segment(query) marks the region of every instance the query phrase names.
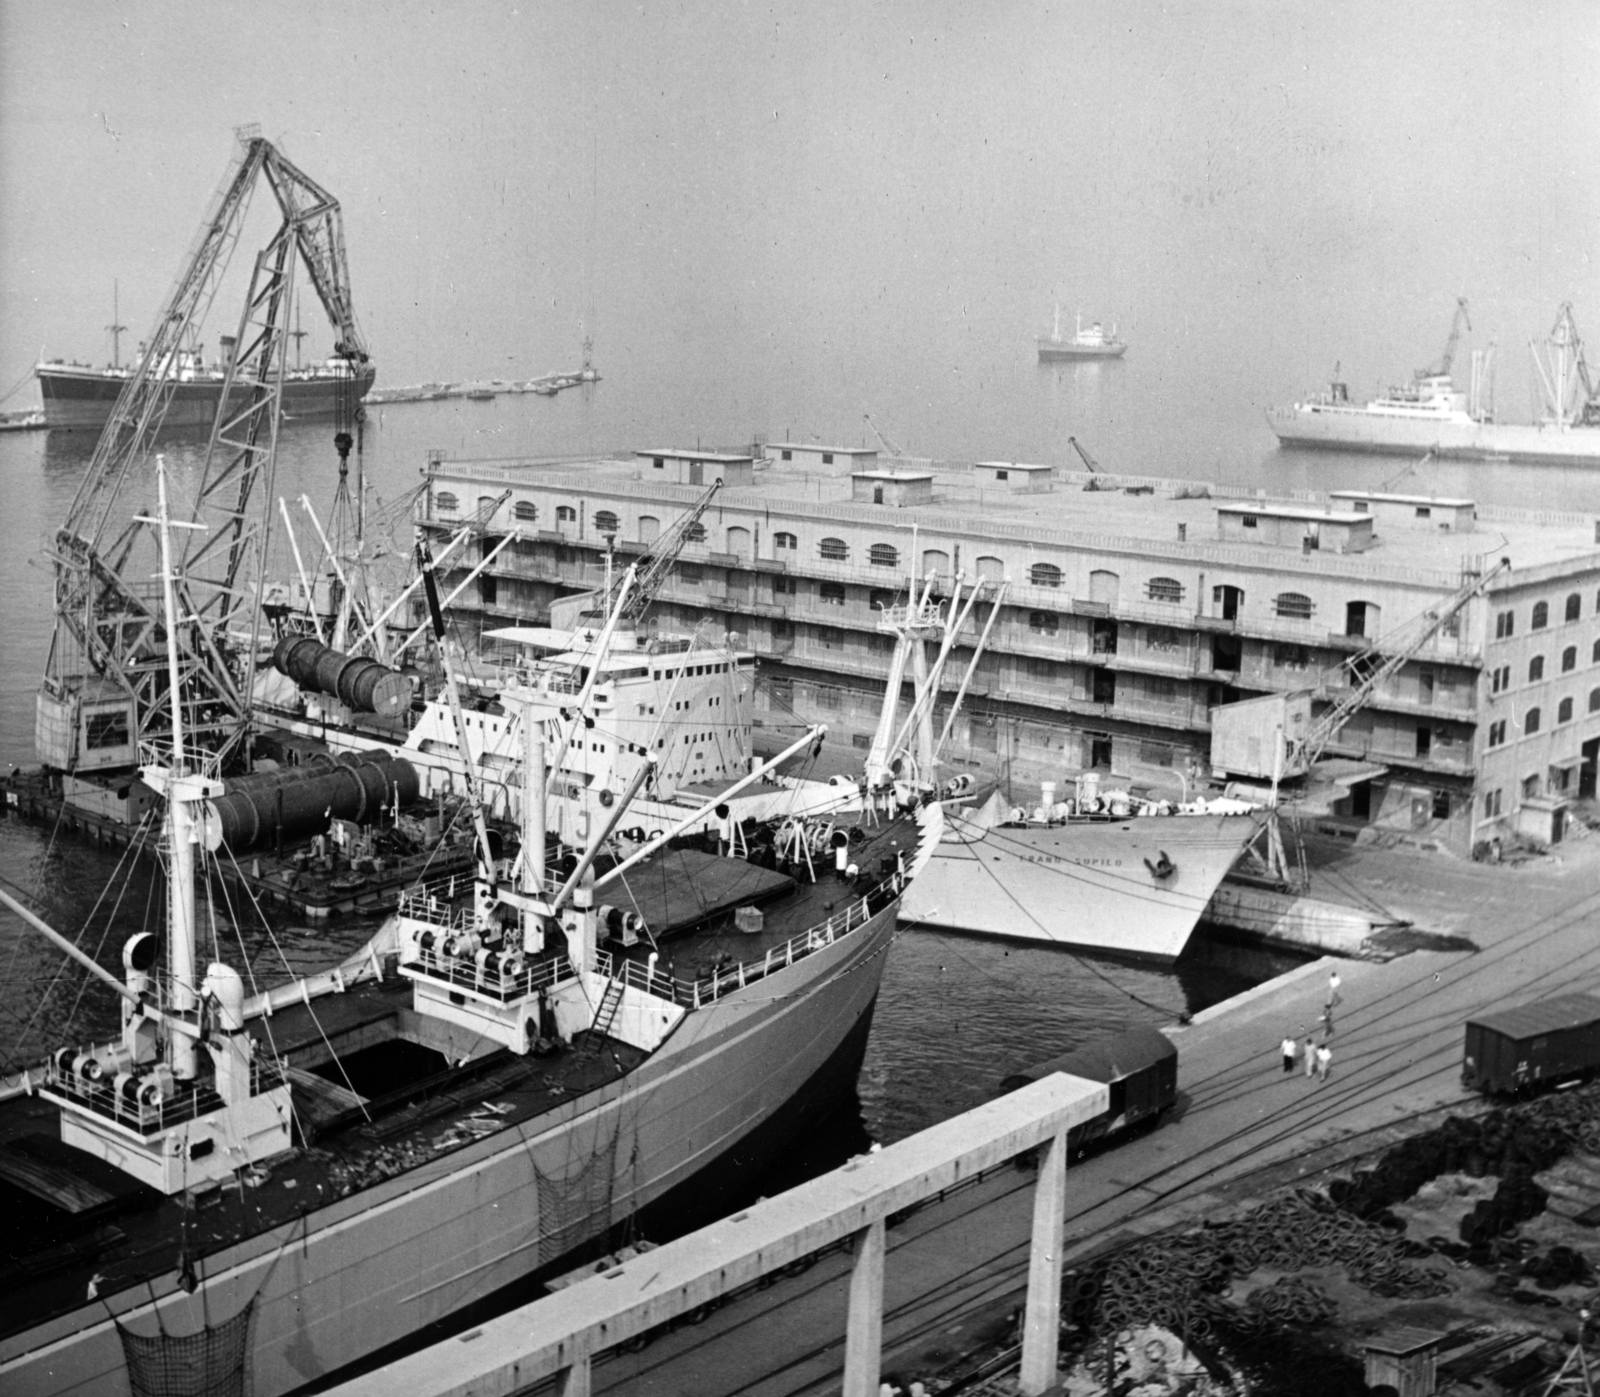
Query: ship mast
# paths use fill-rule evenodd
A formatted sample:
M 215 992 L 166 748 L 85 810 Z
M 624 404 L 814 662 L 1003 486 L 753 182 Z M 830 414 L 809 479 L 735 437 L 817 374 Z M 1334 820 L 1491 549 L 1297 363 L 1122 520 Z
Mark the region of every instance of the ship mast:
M 113 368 L 120 369 L 120 335 L 129 327 L 120 323 L 119 304 L 119 284 L 114 280 L 114 299 L 113 322 L 105 328 L 111 333 L 113 345 Z

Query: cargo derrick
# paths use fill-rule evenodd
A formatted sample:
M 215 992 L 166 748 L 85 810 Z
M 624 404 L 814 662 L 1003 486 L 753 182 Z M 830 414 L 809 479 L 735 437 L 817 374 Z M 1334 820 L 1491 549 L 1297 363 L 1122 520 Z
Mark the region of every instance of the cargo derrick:
M 154 529 L 121 496 L 149 489 L 153 449 L 178 381 L 179 355 L 203 321 L 241 236 L 253 193 L 264 177 L 282 214 L 282 223 L 255 261 L 202 467 L 187 485 L 193 502 L 177 562 L 179 693 L 189 739 L 219 765 L 238 765 L 246 742 L 271 520 L 269 509 L 297 264 L 303 264 L 336 332 L 335 352 L 355 369 L 369 357 L 353 315 L 339 203 L 251 128 L 246 128 L 138 362 L 117 400 L 53 550 L 56 624 L 37 704 L 36 748 L 45 766 L 68 773 L 130 769 L 139 759 L 140 743 L 165 741 L 173 726 L 165 657 L 166 629 L 154 576 L 159 572 Z M 360 394 L 352 376 L 349 402 L 340 413 L 339 432 L 355 422 Z

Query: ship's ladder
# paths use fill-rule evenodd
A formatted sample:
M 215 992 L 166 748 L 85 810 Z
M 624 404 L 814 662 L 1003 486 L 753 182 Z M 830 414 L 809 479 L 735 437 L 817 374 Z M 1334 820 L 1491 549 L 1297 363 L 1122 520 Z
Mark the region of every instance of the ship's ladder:
M 585 1046 L 589 1051 L 598 1053 L 601 1042 L 608 1035 L 618 1013 L 624 996 L 624 989 L 621 979 L 608 977 L 605 990 L 591 1025 Z

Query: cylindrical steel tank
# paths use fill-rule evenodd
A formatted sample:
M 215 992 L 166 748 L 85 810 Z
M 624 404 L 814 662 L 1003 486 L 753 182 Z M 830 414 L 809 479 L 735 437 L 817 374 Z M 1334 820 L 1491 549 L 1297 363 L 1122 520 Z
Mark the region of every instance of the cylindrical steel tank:
M 329 817 L 365 822 L 376 818 L 381 807 L 412 803 L 420 795 L 420 782 L 414 766 L 402 757 L 348 754 L 337 759 L 228 781 L 223 795 L 209 803 L 208 818 L 224 843 L 236 853 L 272 837 L 281 826 L 283 837 L 292 839 L 323 830 Z
M 413 686 L 412 679 L 370 658 L 349 656 L 309 636 L 283 636 L 273 652 L 272 666 L 302 687 L 336 697 L 354 710 L 386 716 L 400 715 L 410 709 Z

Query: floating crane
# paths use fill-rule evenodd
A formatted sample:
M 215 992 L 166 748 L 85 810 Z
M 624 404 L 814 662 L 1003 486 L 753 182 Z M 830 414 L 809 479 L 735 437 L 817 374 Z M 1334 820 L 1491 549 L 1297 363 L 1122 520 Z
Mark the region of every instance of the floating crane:
M 1467 300 L 1463 297 L 1458 299 L 1455 313 L 1444 351 L 1439 360 L 1434 365 L 1417 370 L 1414 377 L 1419 381 L 1427 378 L 1446 376 L 1450 374 L 1457 346 L 1463 329 L 1471 330 L 1467 312 Z
M 64 524 L 53 539 L 56 624 L 37 704 L 37 748 L 45 765 L 65 772 L 128 768 L 140 760 L 140 743 L 165 740 L 173 725 L 172 702 L 182 704 L 183 725 L 196 749 L 222 764 L 241 752 L 246 740 L 272 517 L 271 498 L 296 268 L 303 265 L 336 333 L 335 354 L 355 369 L 369 357 L 353 313 L 339 202 L 249 126 L 236 131 L 237 147 L 138 361 L 114 406 Z M 205 317 L 244 228 L 251 197 L 264 178 L 282 215 L 280 226 L 256 257 L 203 463 L 188 485 L 192 503 L 176 568 L 179 678 L 168 696 L 165 617 L 150 579 L 158 570 L 155 533 L 146 523 L 125 523 L 132 511 L 120 496 L 147 488 L 149 458 L 177 384 L 181 350 Z M 358 407 L 353 371 L 350 399 L 340 417 L 336 445 L 347 441 Z

